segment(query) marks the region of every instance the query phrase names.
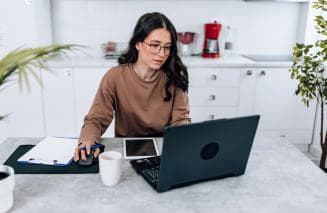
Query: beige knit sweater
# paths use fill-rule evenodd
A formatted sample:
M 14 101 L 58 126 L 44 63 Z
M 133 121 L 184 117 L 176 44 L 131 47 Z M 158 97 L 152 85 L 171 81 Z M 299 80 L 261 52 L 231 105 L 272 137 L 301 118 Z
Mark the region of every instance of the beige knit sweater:
M 162 101 L 165 96 L 165 84 L 166 76 L 163 71 L 158 70 L 152 81 L 145 81 L 139 77 L 130 64 L 126 64 L 111 68 L 103 77 L 90 110 L 85 117 L 79 140 L 89 139 L 98 142 L 115 116 L 115 137 L 134 137 L 161 136 L 166 125 L 176 125 L 184 123 L 190 123 L 191 121 L 189 114 L 189 102 L 187 93 L 172 85 L 170 89 L 173 96 L 171 100 L 167 102 Z

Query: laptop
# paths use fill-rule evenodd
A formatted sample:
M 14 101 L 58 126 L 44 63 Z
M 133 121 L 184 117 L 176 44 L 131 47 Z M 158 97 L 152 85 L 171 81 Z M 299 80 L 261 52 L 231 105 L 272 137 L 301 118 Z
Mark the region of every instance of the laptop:
M 134 169 L 158 192 L 164 192 L 171 189 L 204 181 L 234 176 L 238 176 L 244 174 L 260 117 L 258 114 L 251 116 L 213 120 L 177 126 L 170 126 L 165 128 L 162 155 L 160 156 L 129 161 Z

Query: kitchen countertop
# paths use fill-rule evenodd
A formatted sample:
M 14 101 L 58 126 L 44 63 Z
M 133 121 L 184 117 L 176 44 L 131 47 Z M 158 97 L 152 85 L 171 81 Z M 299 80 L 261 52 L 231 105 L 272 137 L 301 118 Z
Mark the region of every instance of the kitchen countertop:
M 195 213 L 216 212 L 301 212 L 326 212 L 327 204 L 327 175 L 323 172 L 291 144 L 283 139 L 256 138 L 249 160 L 246 173 L 241 176 L 199 183 L 191 186 L 176 189 L 163 193 L 157 193 L 144 180 L 141 176 L 137 175 L 128 162 L 123 160 L 122 178 L 117 186 L 107 187 L 102 184 L 99 174 L 93 174 L 39 175 L 16 175 L 16 185 L 14 193 L 14 206 L 11 212 L 84 212 L 88 211 L 97 212 L 140 212 L 144 213 L 161 212 Z M 0 145 L 0 162 L 3 163 L 19 144 L 35 144 L 41 139 L 33 138 L 10 138 Z M 102 141 L 111 149 L 122 151 L 122 138 L 107 138 Z
M 223 57 L 223 56 L 217 59 L 206 59 L 199 56 L 189 57 L 182 57 L 182 61 L 184 62 L 186 66 L 193 67 L 290 67 L 292 64 L 292 62 L 256 62 L 240 55 L 231 55 L 233 56 Z M 70 57 L 60 58 L 48 62 L 48 66 L 53 67 L 111 67 L 117 65 L 117 59 L 106 59 L 102 57 L 87 56 L 81 56 L 77 57 Z

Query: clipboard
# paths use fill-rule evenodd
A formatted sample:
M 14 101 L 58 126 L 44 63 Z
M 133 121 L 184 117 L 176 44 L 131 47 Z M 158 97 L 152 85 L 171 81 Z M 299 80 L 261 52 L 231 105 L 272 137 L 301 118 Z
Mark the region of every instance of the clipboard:
M 51 137 L 47 137 L 41 141 L 17 160 L 18 163 L 33 164 L 41 164 L 55 166 L 65 166 L 69 165 L 73 161 L 72 157 L 78 142 L 78 138 L 67 138 Z
M 99 165 L 98 161 L 94 161 L 91 166 L 80 166 L 76 163 L 72 163 L 66 166 L 55 166 L 40 164 L 36 164 L 18 163 L 17 160 L 18 159 L 35 146 L 33 145 L 21 145 L 17 147 L 17 148 L 4 163 L 4 165 L 7 165 L 13 167 L 15 171 L 15 174 L 77 174 L 98 173 L 99 171 Z

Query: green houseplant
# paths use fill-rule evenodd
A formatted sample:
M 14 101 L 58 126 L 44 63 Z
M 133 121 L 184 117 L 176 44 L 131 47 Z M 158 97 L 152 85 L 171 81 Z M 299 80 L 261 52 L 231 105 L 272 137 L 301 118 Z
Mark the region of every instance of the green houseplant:
M 296 79 L 298 82 L 298 86 L 295 93 L 300 96 L 305 105 L 309 106 L 310 101 L 316 99 L 319 105 L 321 111 L 320 130 L 320 143 L 322 152 L 319 167 L 325 170 L 326 166 L 325 166 L 327 154 L 327 130 L 324 135 L 324 108 L 327 103 L 327 79 L 325 71 L 326 71 L 327 53 L 327 20 L 325 19 L 327 8 L 327 0 L 316 0 L 313 4 L 313 8 L 324 14 L 315 16 L 315 27 L 320 38 L 315 43 L 306 45 L 297 43 L 293 50 L 294 61 L 290 70 L 292 79 Z
M 53 44 L 48 46 L 33 48 L 18 49 L 11 52 L 6 55 L 2 58 L 0 58 L 0 93 L 12 80 L 16 74 L 19 80 L 20 86 L 24 83 L 29 87 L 28 74 L 29 74 L 36 78 L 41 85 L 42 85 L 40 80 L 36 72 L 36 68 L 46 68 L 46 61 L 58 56 L 61 56 L 67 53 L 77 49 L 81 46 L 71 44 L 61 45 L 57 44 Z M 7 115 L 0 115 L 0 120 L 4 119 Z

